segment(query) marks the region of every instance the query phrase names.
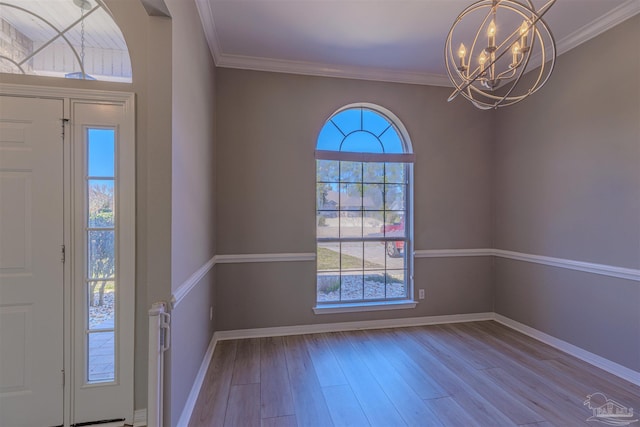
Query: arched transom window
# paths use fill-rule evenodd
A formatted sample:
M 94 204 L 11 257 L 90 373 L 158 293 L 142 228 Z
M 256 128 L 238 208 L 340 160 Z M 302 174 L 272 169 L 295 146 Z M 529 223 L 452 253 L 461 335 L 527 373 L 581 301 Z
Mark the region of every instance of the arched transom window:
M 340 305 L 375 305 L 411 299 L 412 290 L 411 281 L 411 189 L 413 154 L 408 136 L 399 120 L 388 111 L 369 104 L 357 104 L 344 107 L 329 118 L 319 133 L 316 148 L 317 262 L 317 307 Z
M 132 82 L 132 75 L 130 58 L 123 35 L 102 0 L 0 0 L 0 72 L 4 73 L 37 75 L 78 79 Z

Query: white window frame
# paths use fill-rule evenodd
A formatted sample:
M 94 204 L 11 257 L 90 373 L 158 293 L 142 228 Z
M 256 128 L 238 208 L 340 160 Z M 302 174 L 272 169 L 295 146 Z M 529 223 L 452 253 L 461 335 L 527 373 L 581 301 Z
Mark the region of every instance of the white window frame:
M 316 150 L 316 159 L 321 160 L 367 162 L 406 163 L 405 225 L 406 241 L 405 247 L 406 267 L 405 283 L 407 288 L 407 297 L 403 299 L 377 300 L 371 301 L 344 301 L 320 303 L 316 300 L 316 304 L 313 308 L 314 314 L 329 314 L 349 312 L 373 311 L 415 308 L 417 304 L 414 293 L 413 274 L 414 255 L 413 248 L 413 174 L 414 155 L 411 142 L 407 130 L 397 116 L 390 111 L 380 106 L 369 103 L 353 103 L 345 106 L 334 112 L 324 124 L 322 128 L 336 115 L 346 110 L 357 109 L 366 109 L 380 114 L 392 124 L 402 140 L 405 152 L 401 154 L 387 154 L 360 152 L 351 152 Z M 317 244 L 322 242 L 316 238 L 316 255 L 317 253 Z M 317 266 L 316 269 L 316 292 L 317 296 Z

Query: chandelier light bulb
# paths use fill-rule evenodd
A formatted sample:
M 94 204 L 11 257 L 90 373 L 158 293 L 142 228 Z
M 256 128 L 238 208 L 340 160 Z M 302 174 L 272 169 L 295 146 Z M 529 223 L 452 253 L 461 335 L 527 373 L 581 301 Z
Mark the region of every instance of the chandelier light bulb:
M 527 46 L 528 40 L 529 24 L 527 20 L 524 20 L 520 28 L 520 43 L 522 50 L 523 50 L 527 49 L 528 45 Z
M 489 25 L 487 32 L 488 38 L 488 46 L 491 48 L 495 47 L 496 27 L 495 22 L 496 21 L 492 20 Z

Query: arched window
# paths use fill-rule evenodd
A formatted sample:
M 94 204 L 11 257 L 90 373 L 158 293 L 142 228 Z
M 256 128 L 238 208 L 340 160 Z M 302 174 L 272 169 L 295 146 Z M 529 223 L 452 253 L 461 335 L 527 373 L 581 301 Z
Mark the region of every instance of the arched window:
M 131 62 L 124 37 L 102 0 L 6 0 L 0 2 L 0 73 L 26 74 L 66 78 L 126 82 L 132 82 Z
M 341 305 L 377 305 L 410 300 L 412 296 L 411 271 L 412 260 L 411 217 L 411 189 L 413 156 L 410 142 L 406 131 L 400 122 L 391 112 L 370 104 L 355 104 L 344 107 L 331 116 L 320 131 L 316 145 L 317 265 L 317 308 Z

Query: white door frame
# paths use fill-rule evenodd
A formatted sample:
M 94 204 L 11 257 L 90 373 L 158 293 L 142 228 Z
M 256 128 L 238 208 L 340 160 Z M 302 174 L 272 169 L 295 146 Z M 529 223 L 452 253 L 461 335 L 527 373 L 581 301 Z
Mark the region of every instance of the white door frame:
M 122 248 L 120 256 L 126 257 L 127 262 L 123 269 L 121 281 L 129 286 L 122 286 L 120 299 L 127 301 L 120 319 L 135 325 L 135 141 L 135 94 L 127 92 L 105 91 L 25 85 L 6 84 L 0 83 L 0 94 L 22 97 L 56 99 L 63 101 L 64 118 L 72 122 L 74 105 L 85 103 L 101 103 L 121 105 L 125 115 L 125 125 L 121 127 L 122 138 L 128 142 L 120 147 L 117 160 L 124 172 L 121 176 L 126 185 L 122 185 L 119 200 L 125 211 L 121 212 L 125 220 L 122 226 L 121 244 Z M 64 360 L 65 379 L 64 394 L 64 426 L 68 427 L 73 422 L 73 396 L 76 380 L 74 376 L 82 373 L 74 373 L 75 339 L 74 335 L 76 318 L 83 309 L 74 306 L 74 296 L 78 286 L 84 286 L 84 278 L 75 278 L 73 262 L 77 256 L 73 243 L 75 222 L 83 219 L 74 217 L 76 210 L 73 198 L 74 188 L 73 164 L 72 127 L 66 124 L 64 134 L 64 242 L 66 249 L 66 261 L 64 265 Z M 133 398 L 134 333 L 132 329 L 124 338 L 122 346 L 127 354 L 126 360 L 121 360 L 121 377 L 125 382 L 130 394 L 129 406 L 126 410 L 126 423 L 133 424 L 134 418 Z

